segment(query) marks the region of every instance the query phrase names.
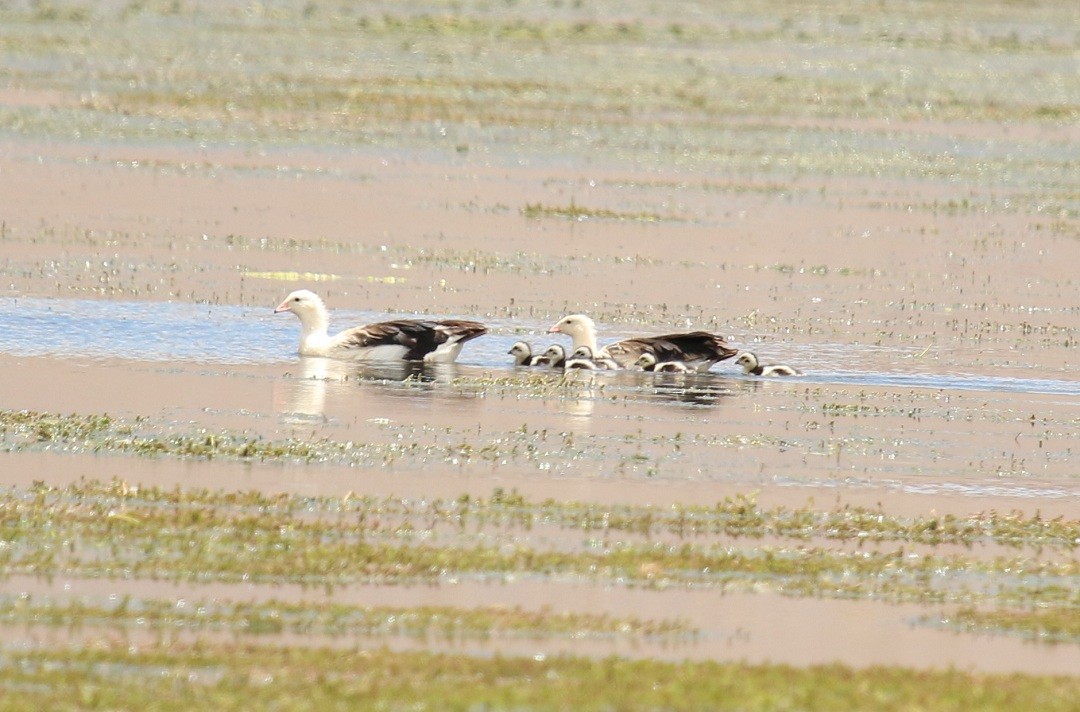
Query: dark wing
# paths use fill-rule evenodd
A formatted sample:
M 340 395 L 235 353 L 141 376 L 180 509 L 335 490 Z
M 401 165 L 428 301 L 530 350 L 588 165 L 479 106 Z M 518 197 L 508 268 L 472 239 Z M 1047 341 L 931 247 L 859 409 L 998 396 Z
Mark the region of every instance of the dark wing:
M 739 351 L 729 346 L 722 336 L 703 331 L 690 332 L 660 336 L 652 339 L 653 352 L 657 357 L 658 361 L 687 360 L 710 360 L 721 361 L 735 356 Z
M 450 342 L 464 342 L 480 336 L 487 332 L 487 327 L 477 322 L 462 320 L 393 320 L 373 324 L 346 331 L 340 335 L 340 345 L 345 348 L 367 348 L 388 345 L 396 345 L 405 346 L 408 350 L 403 357 L 404 360 L 422 360 L 426 354 L 433 352 L 441 345 Z
M 697 331 L 649 337 L 637 337 L 623 340 L 605 347 L 608 354 L 622 365 L 635 362 L 644 352 L 652 353 L 659 362 L 671 361 L 696 362 L 706 361 L 715 363 L 732 357 L 738 353 L 737 349 L 729 347 L 722 336 L 703 331 Z

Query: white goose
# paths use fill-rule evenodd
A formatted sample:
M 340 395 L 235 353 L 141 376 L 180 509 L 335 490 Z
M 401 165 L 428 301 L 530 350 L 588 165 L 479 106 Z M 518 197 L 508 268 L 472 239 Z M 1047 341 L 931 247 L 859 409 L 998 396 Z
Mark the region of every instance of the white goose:
M 769 376 L 799 376 L 803 375 L 801 371 L 790 366 L 782 364 L 772 364 L 764 365 L 760 364 L 758 357 L 753 352 L 743 351 L 736 360 L 735 364 L 743 367 L 744 373 L 748 375 Z
M 645 371 L 649 371 L 657 373 L 684 373 L 692 370 L 686 364 L 680 361 L 666 361 L 658 362 L 656 356 L 647 352 L 642 354 L 634 364 L 635 368 Z
M 739 351 L 728 346 L 723 337 L 703 331 L 699 331 L 630 338 L 607 345 L 601 349 L 597 349 L 595 325 L 592 319 L 582 314 L 573 314 L 565 317 L 549 329 L 549 333 L 562 333 L 572 337 L 574 350 L 586 345 L 599 357 L 607 357 L 623 368 L 633 365 L 645 352 L 653 354 L 658 362 L 681 361 L 691 370 L 706 371 L 715 363 L 735 356 Z
M 299 354 L 303 356 L 318 356 L 345 360 L 368 361 L 417 361 L 451 363 L 458 357 L 464 343 L 485 333 L 488 329 L 478 322 L 462 320 L 400 319 L 351 328 L 332 336 L 328 334 L 329 315 L 324 303 L 318 295 L 306 289 L 292 292 L 275 308 L 274 313 L 293 312 L 301 322 Z

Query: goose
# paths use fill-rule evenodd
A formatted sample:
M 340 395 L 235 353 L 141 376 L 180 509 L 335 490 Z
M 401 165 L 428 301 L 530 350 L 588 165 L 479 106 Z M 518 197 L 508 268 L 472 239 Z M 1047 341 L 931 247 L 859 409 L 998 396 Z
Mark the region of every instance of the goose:
M 602 356 L 597 358 L 589 346 L 584 345 L 577 347 L 565 363 L 565 369 L 572 369 L 607 370 L 616 370 L 620 368 L 617 363 L 610 359 Z
M 706 371 L 715 363 L 735 356 L 739 351 L 728 346 L 723 337 L 703 331 L 699 331 L 630 338 L 610 344 L 598 350 L 596 338 L 595 324 L 591 318 L 582 314 L 574 314 L 565 317 L 549 329 L 549 333 L 563 333 L 573 338 L 573 349 L 586 345 L 598 356 L 610 358 L 622 368 L 634 364 L 643 353 L 652 353 L 658 362 L 681 361 L 691 370 Z
M 534 360 L 534 365 L 542 365 L 551 368 L 563 368 L 566 360 L 566 355 L 565 351 L 561 345 L 555 344 L 548 348 L 545 352 Z
M 742 366 L 745 374 L 763 376 L 798 376 L 803 375 L 801 371 L 790 366 L 779 364 L 761 365 L 757 356 L 753 352 L 743 351 L 735 361 L 736 365 Z
M 516 341 L 507 353 L 514 356 L 514 366 L 531 366 L 536 365 L 537 359 L 542 357 L 533 357 L 530 344 L 524 341 Z
M 454 320 L 403 319 L 387 321 L 349 329 L 332 336 L 328 334 L 329 315 L 323 300 L 312 291 L 304 289 L 291 292 L 274 310 L 274 314 L 292 312 L 300 319 L 301 333 L 298 352 L 302 356 L 316 356 L 359 361 L 417 361 L 451 363 L 458 357 L 464 343 L 486 333 L 487 327 L 475 321 Z
M 640 370 L 658 373 L 668 372 L 669 373 L 684 373 L 691 370 L 686 364 L 680 361 L 666 361 L 658 362 L 654 354 L 646 352 L 641 355 L 635 363 L 634 366 Z

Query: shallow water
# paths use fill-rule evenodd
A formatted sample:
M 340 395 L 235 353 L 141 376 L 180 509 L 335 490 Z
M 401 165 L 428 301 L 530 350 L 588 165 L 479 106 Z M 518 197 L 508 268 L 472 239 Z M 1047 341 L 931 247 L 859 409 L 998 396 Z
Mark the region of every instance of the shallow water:
M 335 496 L 357 493 L 419 500 L 515 490 L 535 499 L 666 506 L 750 495 L 763 507 L 876 507 L 900 517 L 997 511 L 1080 519 L 1080 421 L 1077 160 L 1074 14 L 1057 5 L 970 4 L 937 10 L 903 3 L 866 14 L 739 6 L 724 17 L 687 5 L 694 27 L 662 6 L 565 5 L 550 11 L 468 5 L 477 17 L 536 28 L 542 41 L 425 29 L 422 52 L 409 21 L 340 32 L 353 3 L 314 13 L 287 1 L 257 22 L 200 12 L 171 19 L 145 8 L 120 22 L 30 18 L 3 24 L 6 86 L 0 96 L 0 409 L 108 415 L 148 437 L 202 437 L 222 431 L 272 441 L 346 441 L 369 446 L 376 455 L 303 462 L 131 456 L 1 434 L 0 469 L 5 486 L 117 478 L 135 484 Z M 891 665 L 1033 672 L 1080 670 L 1075 648 L 914 626 L 911 619 L 940 607 L 776 596 L 767 586 L 754 593 L 648 590 L 523 577 L 494 584 L 445 580 L 433 588 L 342 586 L 336 600 L 515 604 L 664 617 L 683 610 L 704 628 L 702 640 L 668 649 L 561 641 L 541 650 L 498 639 L 470 649 L 479 652 L 603 654 Z M 513 368 L 506 352 L 518 338 L 544 348 L 552 322 L 579 310 L 596 318 L 602 340 L 700 327 L 807 374 L 793 380 L 745 377 L 728 361 L 704 375 L 560 374 Z M 453 366 L 387 369 L 296 357 L 297 320 L 270 310 L 298 286 L 325 296 L 336 328 L 411 315 L 478 318 L 492 327 Z M 57 586 L 165 598 L 180 594 L 156 581 L 17 581 L 22 588 L 65 595 Z M 207 594 L 237 598 L 308 594 L 269 586 L 219 587 Z M 82 48 L 79 68 L 56 46 Z M 599 34 L 584 40 L 565 33 L 579 25 Z M 162 34 L 159 22 L 191 31 Z
M 562 654 L 618 655 L 669 660 L 731 658 L 761 663 L 774 660 L 777 648 L 786 649 L 785 659 L 795 665 L 818 664 L 822 649 L 832 651 L 834 661 L 856 667 L 871 665 L 901 665 L 906 667 L 976 669 L 988 672 L 1023 671 L 1067 676 L 1075 670 L 1075 654 L 1064 646 L 1041 646 L 1020 639 L 998 640 L 978 635 L 960 636 L 916 624 L 923 612 L 919 607 L 868 602 L 816 601 L 767 594 L 720 593 L 682 589 L 643 590 L 617 586 L 603 587 L 577 581 L 562 581 L 557 587 L 523 578 L 509 583 L 445 581 L 438 586 L 404 587 L 356 586 L 332 596 L 294 586 L 264 587 L 249 585 L 193 585 L 58 580 L 50 583 L 16 576 L 9 584 L 9 592 L 57 601 L 80 600 L 102 603 L 119 598 L 149 596 L 175 601 L 329 601 L 362 606 L 459 606 L 468 610 L 479 600 L 489 605 L 535 610 L 547 605 L 571 612 L 630 617 L 661 604 L 672 618 L 681 618 L 701 632 L 686 640 L 615 640 L 557 637 L 540 641 L 510 637 L 499 646 L 505 653 L 540 657 Z M 490 643 L 474 640 L 440 640 L 437 634 L 418 641 L 382 636 L 377 638 L 283 634 L 256 636 L 233 633 L 228 638 L 295 645 L 388 646 L 398 649 L 468 650 L 485 655 Z M 77 629 L 58 631 L 31 627 L 8 631 L 10 646 L 36 646 L 53 637 L 64 644 L 82 638 Z M 143 637 L 138 629 L 110 634 L 135 642 Z M 881 635 L 882 628 L 892 632 L 887 638 Z
M 294 362 L 298 326 L 292 315 L 274 315 L 270 310 L 236 306 L 13 297 L 0 299 L 0 319 L 6 328 L 0 331 L 0 352 L 15 356 L 85 357 L 122 360 L 233 364 Z M 797 359 L 806 372 L 798 383 L 876 386 L 1080 396 L 1080 381 L 1051 378 L 1025 378 L 957 373 L 934 373 L 931 366 L 922 365 L 910 351 L 869 346 L 820 343 L 811 348 L 788 346 L 788 360 Z M 459 364 L 510 370 L 509 347 L 524 334 L 537 338 L 536 347 L 560 340 L 546 335 L 544 322 L 521 320 L 487 320 L 492 333 L 468 345 Z M 378 313 L 342 310 L 333 315 L 340 324 L 365 324 L 387 317 Z M 900 358 L 909 358 L 910 372 L 869 370 L 875 365 Z M 722 363 L 712 370 L 730 377 L 739 375 L 739 368 Z M 394 369 L 382 374 L 368 367 L 358 369 L 370 376 L 395 377 Z M 853 370 L 838 370 L 836 366 L 848 366 Z M 447 319 L 466 315 L 444 314 Z

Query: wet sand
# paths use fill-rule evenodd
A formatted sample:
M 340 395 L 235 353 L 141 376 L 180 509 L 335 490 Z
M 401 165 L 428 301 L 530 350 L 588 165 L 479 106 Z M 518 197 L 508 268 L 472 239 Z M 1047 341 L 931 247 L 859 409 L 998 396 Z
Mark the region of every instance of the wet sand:
M 309 130 L 283 128 L 270 108 L 259 139 L 157 137 L 108 128 L 113 114 L 83 89 L 45 90 L 24 77 L 0 90 L 0 108 L 34 120 L 0 135 L 0 329 L 0 408 L 110 415 L 162 434 L 226 430 L 257 437 L 417 443 L 426 454 L 375 465 L 152 459 L 28 447 L 0 453 L 1 481 L 10 487 L 117 478 L 134 483 L 341 496 L 348 492 L 422 499 L 514 489 L 534 498 L 665 505 L 752 494 L 762 506 L 878 506 L 898 516 L 1015 511 L 1074 520 L 1080 517 L 1077 265 L 1080 261 L 1075 124 L 1018 104 L 1000 121 L 981 99 L 984 81 L 974 82 L 969 117 L 807 114 L 776 118 L 766 110 L 703 119 L 693 103 L 674 110 L 659 91 L 637 118 L 658 134 L 639 135 L 616 108 L 597 102 L 593 126 L 568 109 L 592 141 L 562 127 L 536 129 L 537 145 L 523 140 L 538 108 L 510 102 L 527 126 L 508 119 L 502 133 L 461 120 L 444 139 L 425 120 L 371 119 L 377 127 L 326 126 L 326 112 L 311 112 Z M 1080 664 L 1075 644 L 1053 646 L 911 626 L 911 620 L 938 607 L 681 590 L 639 591 L 578 582 L 517 580 L 495 585 L 448 582 L 426 589 L 357 587 L 336 592 L 336 600 L 539 606 L 659 617 L 674 612 L 702 626 L 703 639 L 668 649 L 557 642 L 543 651 L 806 664 L 829 662 L 1071 674 Z M 504 352 L 518 337 L 546 346 L 546 328 L 565 313 L 592 314 L 606 339 L 689 328 L 717 330 L 738 346 L 800 367 L 808 377 L 786 382 L 748 378 L 726 363 L 701 377 L 607 374 L 540 398 Z M 476 317 L 493 330 L 420 388 L 368 377 L 352 366 L 296 357 L 294 318 L 269 314 L 285 292 L 304 285 L 322 293 L 341 327 L 379 315 L 420 314 Z M 1076 81 L 1060 71 L 1061 41 L 1043 10 L 1029 18 L 1047 44 L 1023 50 L 1007 81 L 1048 73 L 1074 98 Z M 446 458 L 429 454 L 452 442 L 500 448 L 523 431 L 549 434 L 532 458 Z M 844 48 L 781 37 L 756 47 L 770 60 L 809 53 L 830 68 Z M 145 98 L 101 92 L 147 122 L 197 120 Z M 76 581 L 78 590 L 170 597 L 183 594 L 153 582 Z M 996 19 L 978 16 L 958 76 L 994 53 L 979 43 L 1000 34 Z M 77 138 L 53 125 L 54 114 L 81 110 L 107 126 Z M 173 304 L 208 317 L 209 331 L 172 330 L 163 314 Z M 59 316 L 95 305 L 102 325 L 79 331 Z M 474 648 L 534 655 L 537 647 L 496 639 Z M 524 72 L 559 73 L 560 59 L 526 56 Z M 677 50 L 705 65 L 717 59 L 704 43 Z M 912 48 L 905 61 L 917 69 L 937 57 Z M 661 139 L 666 125 L 684 130 L 672 152 Z M 20 308 L 37 310 L 33 325 L 17 320 Z M 269 595 L 254 587 L 221 595 Z M 930 34 L 908 17 L 898 26 Z M 875 54 L 864 76 L 883 71 Z

